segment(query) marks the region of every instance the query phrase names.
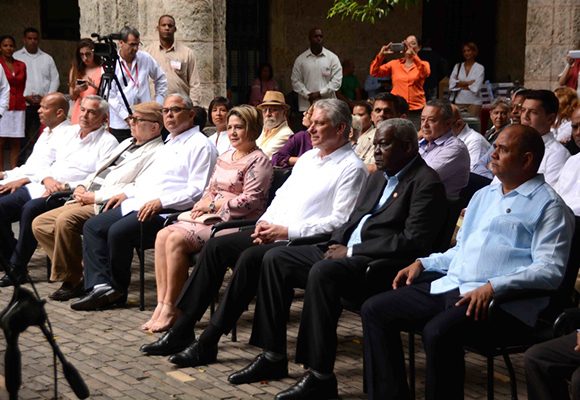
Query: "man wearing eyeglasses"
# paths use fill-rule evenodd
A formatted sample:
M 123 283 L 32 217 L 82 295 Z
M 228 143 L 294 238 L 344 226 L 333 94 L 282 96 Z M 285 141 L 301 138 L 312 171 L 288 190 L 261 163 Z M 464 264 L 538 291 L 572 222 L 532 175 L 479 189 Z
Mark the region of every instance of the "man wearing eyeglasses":
M 34 235 L 52 262 L 51 281 L 62 282 L 61 287 L 49 296 L 52 300 L 65 301 L 84 294 L 82 260 L 82 227 L 87 220 L 102 211 L 107 211 L 109 198 L 124 192 L 134 185 L 135 180 L 151 165 L 150 160 L 159 146 L 163 144 L 160 133 L 163 125 L 161 106 L 155 102 L 140 103 L 134 107 L 134 113 L 130 118 L 132 137 L 120 143 L 110 156 L 96 171 L 74 189 L 72 199 L 63 206 L 47 212 L 34 219 L 32 226 Z
M 161 104 L 167 93 L 167 79 L 165 74 L 153 57 L 147 53 L 139 50 L 140 44 L 140 34 L 138 30 L 126 25 L 120 32 L 121 38 L 119 42 L 119 61 L 115 67 L 115 73 L 121 85 L 122 90 L 130 106 L 136 104 L 153 100 Z M 132 136 L 129 125 L 129 119 L 130 112 L 126 107 L 118 87 L 113 83 L 109 95 L 109 102 L 111 108 L 109 130 L 120 142 Z M 149 82 L 149 77 L 153 82 L 155 96 L 152 100 Z
M 163 226 L 165 219 L 158 213 L 167 208 L 183 210 L 190 209 L 201 196 L 210 176 L 217 158 L 217 149 L 194 123 L 195 113 L 191 99 L 185 95 L 176 93 L 167 96 L 162 109 L 164 126 L 170 133 L 164 146 L 159 148 L 146 172 L 138 176 L 133 186 L 125 188 L 124 193 L 111 197 L 107 204 L 108 210 L 88 220 L 83 227 L 83 244 L 84 286 L 90 293 L 70 305 L 72 309 L 85 311 L 108 308 L 126 303 L 134 247 L 142 244 L 146 248 L 152 247 L 157 233 Z M 147 121 L 134 119 L 134 123 L 147 123 Z

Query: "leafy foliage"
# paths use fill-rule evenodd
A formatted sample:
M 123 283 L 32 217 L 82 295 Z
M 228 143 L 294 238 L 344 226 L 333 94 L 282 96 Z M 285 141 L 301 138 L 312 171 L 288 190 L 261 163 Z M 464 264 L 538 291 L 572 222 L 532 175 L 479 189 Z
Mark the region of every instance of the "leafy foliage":
M 334 0 L 332 7 L 328 10 L 327 18 L 337 17 L 340 16 L 342 20 L 343 18 L 348 17 L 355 21 L 375 23 L 377 20 L 382 18 L 392 11 L 396 5 L 403 4 L 405 7 L 416 4 L 419 0 L 370 0 L 366 1 L 356 0 Z

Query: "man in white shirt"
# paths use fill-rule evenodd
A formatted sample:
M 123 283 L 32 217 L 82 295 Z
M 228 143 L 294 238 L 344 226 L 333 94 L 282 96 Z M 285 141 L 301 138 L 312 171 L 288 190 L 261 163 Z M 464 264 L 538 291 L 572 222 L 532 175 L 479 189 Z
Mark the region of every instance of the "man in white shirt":
M 548 90 L 531 90 L 526 92 L 526 96 L 521 109 L 521 123 L 526 126 L 530 126 L 536 129 L 541 136 L 545 146 L 545 153 L 537 172 L 544 175 L 545 181 L 553 187 L 557 184 L 560 173 L 570 154 L 566 148 L 554 138 L 550 130 L 557 116 L 559 106 L 559 102 L 554 93 Z
M 104 129 L 108 113 L 108 103 L 98 96 L 86 96 L 81 105 L 80 124 L 68 127 L 55 144 L 55 160 L 49 168 L 36 172 L 34 177 L 30 178 L 31 182 L 9 194 L 0 198 L 0 242 L 12 244 L 13 250 L 9 259 L 13 269 L 13 273 L 20 282 L 25 282 L 27 275 L 27 265 L 37 246 L 31 227 L 34 218 L 56 206 L 46 202 L 46 196 L 75 186 L 96 170 L 97 166 L 101 164 L 118 144 L 113 136 Z M 10 225 L 15 221 L 20 221 L 18 241 L 16 242 Z M 13 283 L 5 275 L 0 281 L 0 287 L 8 286 Z
M 121 85 L 122 90 L 130 106 L 136 104 L 153 100 L 161 104 L 167 93 L 167 77 L 155 59 L 145 51 L 139 51 L 140 41 L 140 34 L 138 30 L 126 25 L 120 32 L 121 38 L 119 45 L 119 61 L 115 67 L 115 73 Z M 112 84 L 108 99 L 111 109 L 109 125 L 111 133 L 121 142 L 131 136 L 131 131 L 128 123 L 130 112 L 127 108 L 116 84 Z M 152 100 L 149 82 L 150 77 L 153 82 L 155 95 Z M 128 83 L 125 87 L 124 80 Z
M 359 193 L 366 180 L 367 171 L 363 163 L 354 153 L 348 139 L 352 117 L 348 106 L 345 102 L 335 99 L 324 99 L 315 103 L 309 131 L 314 148 L 301 156 L 293 168 L 292 174 L 276 193 L 275 197 L 266 211 L 260 218 L 254 230 L 248 230 L 210 239 L 199 254 L 198 263 L 183 289 L 177 306 L 183 313 L 170 330 L 156 342 L 142 346 L 141 351 L 151 355 L 168 355 L 183 351 L 169 360 L 181 366 L 215 362 L 218 342 L 221 336 L 229 331 L 255 295 L 262 259 L 268 250 L 278 246 L 286 246 L 288 240 L 323 233 L 330 233 L 345 223 L 353 209 Z M 227 268 L 235 265 L 232 278 L 208 327 L 198 342 L 194 342 L 194 325 L 201 318 L 220 287 Z M 198 348 L 195 344 L 204 342 L 203 348 Z
M 294 133 L 289 127 L 286 119 L 289 106 L 285 103 L 285 99 L 283 93 L 276 91 L 267 91 L 264 96 L 263 102 L 256 107 L 262 112 L 263 120 L 263 129 L 260 135 L 256 141 L 256 145 L 270 158 L 283 146 Z
M 335 92 L 339 91 L 342 81 L 342 67 L 339 59 L 336 54 L 323 47 L 323 31 L 319 28 L 312 28 L 309 33 L 310 48 L 298 56 L 295 61 L 292 72 L 291 79 L 293 90 L 298 94 L 299 106 L 299 111 L 305 111 L 315 101 L 322 98 L 336 98 Z
M 209 179 L 217 158 L 217 151 L 215 147 L 194 123 L 195 114 L 191 98 L 181 94 L 171 94 L 166 99 L 162 110 L 164 126 L 170 133 L 166 143 L 151 160 L 152 165 L 142 174 L 138 176 L 133 187 L 124 188 L 124 193 L 111 197 L 107 206 L 111 209 L 88 220 L 83 227 L 83 256 L 85 288 L 90 291 L 86 296 L 71 304 L 71 309 L 84 311 L 109 308 L 116 305 L 125 303 L 130 280 L 133 251 L 135 246 L 142 245 L 148 248 L 153 246 L 156 234 L 163 226 L 165 219 L 158 214 L 164 209 L 170 208 L 182 210 L 190 209 L 200 197 Z
M 9 107 L 9 101 L 10 87 L 4 72 L 3 68 L 0 69 L 0 119 L 3 115 Z
M 558 182 L 554 187 L 556 191 L 562 198 L 565 202 L 572 210 L 576 216 L 580 216 L 580 153 L 579 153 L 568 158 L 563 168 L 562 168 Z M 572 137 L 580 137 L 580 106 L 574 112 L 571 117 L 572 127 Z
M 34 143 L 37 134 L 40 127 L 40 122 L 38 116 L 38 111 L 42 97 L 49 93 L 57 92 L 60 86 L 59 75 L 54 59 L 48 54 L 39 49 L 39 33 L 36 28 L 30 27 L 25 29 L 23 39 L 24 47 L 13 54 L 14 58 L 25 63 L 27 70 L 27 76 L 24 94 L 27 103 L 26 116 L 26 124 L 25 128 L 27 144 L 28 148 L 21 153 L 25 156 L 29 155 L 31 150 L 30 144 Z
M 491 146 L 484 136 L 472 129 L 463 119 L 457 106 L 453 104 L 452 105 L 454 121 L 452 127 L 453 134 L 465 144 L 469 153 L 470 159 L 470 170 L 472 170 L 479 160 L 484 156 Z
M 175 18 L 170 15 L 162 15 L 159 19 L 158 24 L 156 28 L 159 34 L 159 42 L 153 42 L 145 49 L 157 62 L 166 74 L 168 87 L 167 93 L 181 93 L 190 97 L 194 105 L 200 105 L 201 96 L 199 91 L 200 85 L 200 80 L 195 56 L 192 50 L 188 47 L 180 42 L 175 40 L 175 32 L 177 31 Z
M 24 164 L 19 167 L 6 171 L 0 171 L 0 194 L 5 194 L 13 192 L 19 188 L 31 182 L 35 175 L 47 170 L 55 162 L 56 148 L 61 135 L 65 132 L 70 125 L 67 116 L 70 105 L 62 93 L 50 93 L 42 98 L 38 112 L 41 122 L 45 127 L 32 152 Z

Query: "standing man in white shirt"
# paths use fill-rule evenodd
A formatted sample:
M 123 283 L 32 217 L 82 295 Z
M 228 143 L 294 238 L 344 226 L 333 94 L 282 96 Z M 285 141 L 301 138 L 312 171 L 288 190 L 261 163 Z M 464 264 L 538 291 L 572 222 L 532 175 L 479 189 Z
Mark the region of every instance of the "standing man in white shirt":
M 8 108 L 9 104 L 9 100 L 10 88 L 9 84 L 4 72 L 3 68 L 0 69 L 0 119 Z
M 27 280 L 27 266 L 37 246 L 37 242 L 32 231 L 32 222 L 35 217 L 57 206 L 47 204 L 46 197 L 53 193 L 74 187 L 96 170 L 98 165 L 104 162 L 111 152 L 118 144 L 113 136 L 104 129 L 108 113 L 108 103 L 98 96 L 86 96 L 81 105 L 80 124 L 69 127 L 55 145 L 55 161 L 49 168 L 38 171 L 28 184 L 3 197 L 0 197 L 0 243 L 13 243 L 13 250 L 9 259 L 13 270 L 13 274 L 21 284 Z M 12 222 L 20 221 L 19 235 L 16 244 L 11 227 Z M 13 284 L 6 274 L 0 281 L 0 288 Z
M 132 27 L 126 26 L 120 31 L 121 39 L 119 43 L 119 61 L 115 67 L 115 73 L 121 85 L 121 89 L 127 99 L 129 106 L 154 100 L 161 104 L 167 93 L 167 77 L 155 59 L 147 53 L 139 50 L 141 44 L 139 31 Z M 109 131 L 121 142 L 131 136 L 131 131 L 129 125 L 130 110 L 127 109 L 116 84 L 112 84 L 108 99 L 111 109 L 109 125 Z M 150 77 L 153 81 L 155 94 L 152 100 L 149 82 Z M 128 82 L 126 87 L 124 81 Z
M 554 93 L 548 90 L 531 90 L 526 92 L 524 100 L 521 109 L 521 124 L 535 128 L 541 136 L 545 146 L 545 151 L 544 156 L 539 167 L 538 172 L 544 175 L 545 181 L 553 187 L 557 184 L 561 171 L 570 155 L 567 149 L 555 139 L 550 129 L 556 119 L 559 107 L 559 102 Z
M 195 112 L 190 98 L 181 94 L 171 94 L 167 98 L 162 109 L 164 125 L 170 133 L 166 142 L 152 159 L 152 165 L 136 179 L 134 187 L 124 189 L 124 193 L 112 197 L 107 204 L 109 210 L 90 219 L 85 224 L 83 230 L 83 248 L 84 280 L 85 289 L 90 290 L 87 295 L 71 304 L 71 309 L 84 311 L 109 308 L 126 302 L 131 273 L 131 265 L 134 247 L 142 242 L 145 247 L 153 247 L 157 232 L 163 227 L 165 219 L 159 215 L 162 209 L 172 208 L 181 210 L 190 209 L 200 197 L 209 179 L 217 158 L 217 149 L 194 123 Z
M 175 34 L 177 30 L 175 18 L 170 15 L 162 15 L 159 19 L 158 24 L 156 28 L 159 34 L 159 42 L 153 42 L 145 49 L 157 62 L 166 75 L 168 88 L 166 93 L 181 93 L 191 98 L 194 106 L 199 105 L 201 98 L 199 90 L 200 86 L 200 79 L 195 56 L 192 50 L 182 43 L 175 40 Z
M 291 78 L 293 89 L 298 95 L 299 105 L 299 111 L 306 111 L 312 103 L 321 98 L 336 98 L 335 92 L 339 91 L 342 81 L 342 67 L 339 59 L 337 55 L 323 47 L 323 33 L 321 28 L 312 28 L 309 33 L 310 48 L 298 56 L 294 63 Z
M 49 93 L 57 92 L 60 85 L 59 74 L 54 61 L 52 57 L 48 54 L 39 49 L 39 31 L 35 28 L 29 27 L 24 30 L 23 42 L 25 47 L 13 53 L 14 58 L 25 63 L 27 71 L 27 79 L 24 94 L 27 105 L 26 112 L 25 132 L 26 136 L 26 143 L 23 144 L 21 153 L 25 159 L 32 150 L 32 146 L 40 127 L 40 121 L 38 115 L 38 111 L 42 97 Z M 18 160 L 22 162 L 25 160 Z

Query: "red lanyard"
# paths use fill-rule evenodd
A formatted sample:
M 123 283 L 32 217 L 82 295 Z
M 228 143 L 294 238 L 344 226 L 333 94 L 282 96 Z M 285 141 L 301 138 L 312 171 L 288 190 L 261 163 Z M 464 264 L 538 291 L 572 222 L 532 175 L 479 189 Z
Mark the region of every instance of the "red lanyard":
M 138 74 L 138 65 L 135 61 L 135 79 L 133 76 L 124 61 L 121 62 L 121 63 L 126 73 L 136 87 L 139 87 Z

